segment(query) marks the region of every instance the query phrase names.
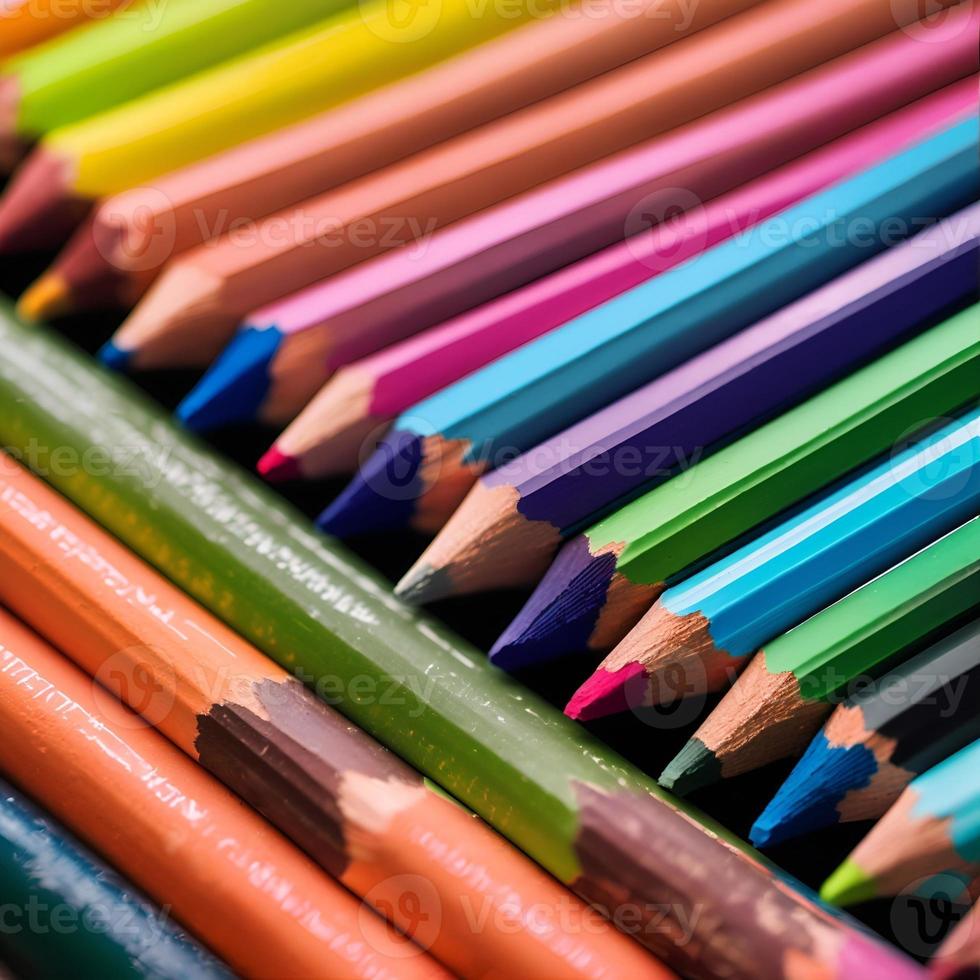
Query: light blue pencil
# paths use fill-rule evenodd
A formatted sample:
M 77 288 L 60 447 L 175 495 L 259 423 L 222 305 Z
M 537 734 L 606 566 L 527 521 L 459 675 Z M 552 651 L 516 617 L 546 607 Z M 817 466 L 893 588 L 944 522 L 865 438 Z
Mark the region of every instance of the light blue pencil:
M 636 706 L 657 704 L 725 688 L 763 645 L 971 518 L 980 511 L 980 407 L 813 503 L 806 509 L 674 587 L 668 589 L 574 695 L 565 712 L 578 719 L 590 720 Z
M 406 412 L 342 495 L 319 518 L 322 529 L 343 536 L 409 525 L 428 532 L 440 528 L 481 473 L 531 446 L 877 253 L 898 238 L 920 230 L 924 222 L 944 216 L 975 199 L 978 184 L 976 126 L 971 120 L 950 127 L 897 155 L 790 208 L 770 220 L 633 289 L 449 387 Z

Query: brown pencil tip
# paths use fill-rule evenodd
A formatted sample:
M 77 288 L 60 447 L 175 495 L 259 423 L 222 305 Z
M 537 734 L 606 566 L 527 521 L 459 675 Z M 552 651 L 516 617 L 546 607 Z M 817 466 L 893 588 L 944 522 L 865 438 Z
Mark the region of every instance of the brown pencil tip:
M 36 149 L 15 174 L 0 201 L 0 253 L 7 253 L 48 250 L 59 246 L 84 218 L 91 202 L 75 195 L 71 189 L 71 164 L 43 149 Z
M 71 291 L 66 281 L 57 274 L 49 273 L 44 275 L 31 285 L 20 298 L 17 304 L 17 313 L 24 320 L 34 324 L 69 314 L 73 309 Z

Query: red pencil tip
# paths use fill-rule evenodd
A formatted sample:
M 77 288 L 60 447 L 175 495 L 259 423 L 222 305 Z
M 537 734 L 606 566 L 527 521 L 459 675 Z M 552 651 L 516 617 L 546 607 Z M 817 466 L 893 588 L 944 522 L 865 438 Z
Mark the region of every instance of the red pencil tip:
M 303 478 L 297 459 L 293 457 L 283 453 L 274 445 L 265 454 L 257 464 L 258 473 L 271 482 L 284 482 Z
M 604 717 L 608 715 L 627 711 L 640 703 L 633 692 L 640 686 L 633 683 L 635 678 L 645 679 L 645 671 L 641 664 L 633 662 L 615 671 L 609 671 L 601 667 L 589 678 L 585 681 L 572 697 L 565 709 L 565 714 L 574 720 L 589 721 Z M 644 682 L 642 690 L 647 690 Z

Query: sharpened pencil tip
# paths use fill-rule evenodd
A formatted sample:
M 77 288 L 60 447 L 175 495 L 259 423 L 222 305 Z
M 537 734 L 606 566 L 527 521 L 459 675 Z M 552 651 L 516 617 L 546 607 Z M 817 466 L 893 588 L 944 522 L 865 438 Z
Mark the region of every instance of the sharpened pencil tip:
M 577 690 L 564 709 L 564 713 L 574 720 L 591 721 L 613 714 L 628 711 L 633 706 L 631 695 L 646 689 L 644 668 L 640 663 L 632 662 L 615 671 L 610 671 L 600 667 Z
M 291 481 L 301 479 L 302 475 L 299 464 L 297 459 L 283 452 L 274 445 L 261 457 L 257 465 L 257 469 L 260 475 L 267 480 L 274 483 Z
M 841 907 L 853 905 L 872 900 L 877 896 L 877 890 L 874 882 L 858 864 L 847 858 L 824 883 L 820 891 L 821 898 L 827 902 Z
M 343 491 L 319 516 L 317 523 L 321 530 L 341 538 L 406 527 L 410 525 L 421 490 L 418 477 L 422 462 L 422 438 L 412 433 L 395 430 L 387 436 Z
M 721 778 L 720 764 L 715 754 L 697 738 L 691 739 L 664 770 L 658 781 L 664 787 L 677 795 L 684 796 L 692 792 L 717 782 Z
M 581 652 L 590 648 L 590 639 L 604 603 L 608 588 L 615 570 L 616 558 L 612 552 L 593 557 L 586 537 L 580 534 L 565 544 L 523 608 L 506 628 L 491 649 L 490 658 L 494 664 L 509 671 L 554 660 L 564 655 Z
M 117 372 L 124 373 L 128 371 L 131 358 L 131 353 L 116 346 L 112 341 L 108 341 L 98 352 L 98 358 L 104 365 Z
M 769 820 L 764 813 L 752 826 L 749 833 L 749 840 L 752 845 L 758 848 L 764 848 L 771 847 L 783 841 L 787 835 L 783 833 L 780 825 Z
M 282 334 L 274 328 L 259 329 L 246 327 L 237 334 L 217 360 L 175 410 L 178 417 L 188 428 L 197 431 L 207 431 L 233 424 L 253 421 L 257 416 L 270 386 L 269 367 L 282 341 Z
M 446 570 L 435 568 L 423 562 L 417 562 L 397 584 L 394 591 L 401 600 L 410 605 L 419 606 L 451 595 L 454 591 L 451 578 Z
M 878 766 L 875 754 L 863 745 L 844 747 L 831 744 L 822 730 L 815 737 L 800 760 L 759 817 L 750 832 L 750 840 L 758 847 L 769 847 L 808 833 L 812 833 L 841 822 L 839 804 L 850 792 L 868 785 Z
M 31 323 L 38 323 L 69 314 L 72 310 L 72 297 L 67 283 L 61 276 L 54 274 L 45 274 L 28 288 L 19 299 L 16 309 L 22 320 Z

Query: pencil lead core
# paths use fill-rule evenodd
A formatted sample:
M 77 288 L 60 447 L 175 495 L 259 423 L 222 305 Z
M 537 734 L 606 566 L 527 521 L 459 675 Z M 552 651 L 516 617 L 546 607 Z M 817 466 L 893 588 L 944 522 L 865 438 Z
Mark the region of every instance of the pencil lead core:
M 824 901 L 843 907 L 868 901 L 876 897 L 877 891 L 874 881 L 852 859 L 846 859 L 826 881 L 820 889 L 820 896 Z
M 690 740 L 665 769 L 659 778 L 660 785 L 680 796 L 685 796 L 692 792 L 717 782 L 721 777 L 721 769 L 719 761 L 713 752 L 697 738 Z
M 48 273 L 37 280 L 21 295 L 16 308 L 18 315 L 25 321 L 31 323 L 39 323 L 69 314 L 73 309 L 72 295 L 68 284 L 60 275 Z

